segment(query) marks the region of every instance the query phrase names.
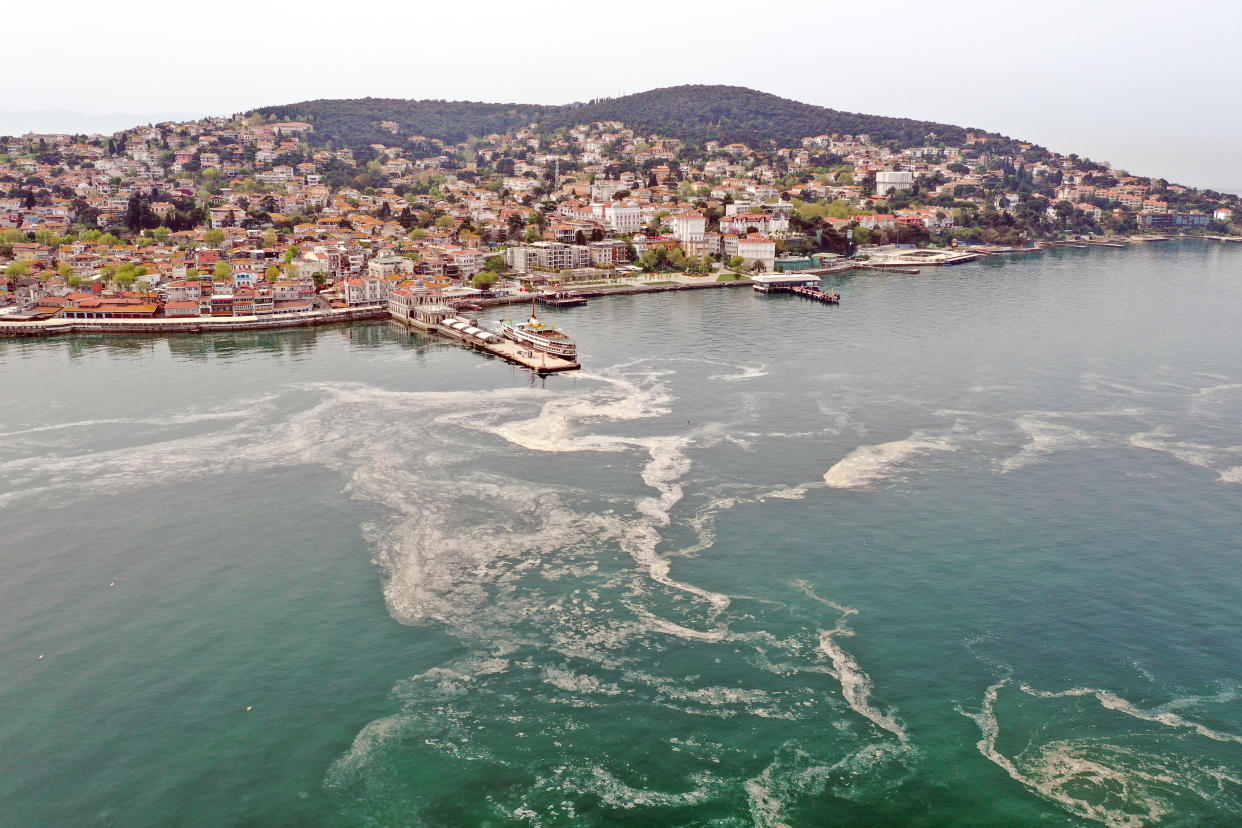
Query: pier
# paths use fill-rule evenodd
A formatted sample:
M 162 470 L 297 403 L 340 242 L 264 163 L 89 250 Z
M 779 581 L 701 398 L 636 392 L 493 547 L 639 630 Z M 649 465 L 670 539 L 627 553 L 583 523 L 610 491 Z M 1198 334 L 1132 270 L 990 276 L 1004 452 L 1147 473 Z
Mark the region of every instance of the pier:
M 840 296 L 834 292 L 826 292 L 815 286 L 795 286 L 789 288 L 789 292 L 802 297 L 825 304 L 829 304 L 836 305 L 840 303 Z
M 585 297 L 566 291 L 542 294 L 537 297 L 539 304 L 549 307 L 555 307 L 559 308 L 584 306 L 588 303 Z
M 823 291 L 818 286 L 819 276 L 810 275 L 806 270 L 799 273 L 767 274 L 753 277 L 754 291 L 761 294 L 790 293 L 825 304 L 839 304 L 841 298 L 837 294 Z
M 444 305 L 422 305 L 411 308 L 410 316 L 402 316 L 394 313 L 392 317 L 395 321 L 427 334 L 433 334 L 493 355 L 541 374 L 556 373 L 580 369 L 580 364 L 575 360 L 571 360 L 524 347 L 478 325 L 477 319 L 464 318 L 457 315 L 454 309 Z

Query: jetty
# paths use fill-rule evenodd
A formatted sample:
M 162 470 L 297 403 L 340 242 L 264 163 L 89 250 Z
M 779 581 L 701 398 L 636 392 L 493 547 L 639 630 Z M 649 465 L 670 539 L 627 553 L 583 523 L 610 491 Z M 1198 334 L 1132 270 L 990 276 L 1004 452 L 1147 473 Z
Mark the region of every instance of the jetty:
M 861 264 L 855 269 L 882 271 L 901 273 L 905 274 L 916 275 L 921 271 L 917 268 L 909 267 L 898 264 L 875 263 L 873 264 Z
M 825 304 L 839 305 L 840 301 L 840 295 L 834 292 L 826 292 L 815 286 L 794 286 L 788 290 L 793 294 Z
M 790 293 L 825 304 L 839 304 L 841 298 L 837 294 L 821 290 L 818 285 L 819 277 L 812 275 L 807 271 L 796 273 L 785 273 L 758 275 L 752 278 L 754 292 L 761 294 Z
M 575 360 L 571 360 L 528 348 L 504 338 L 498 333 L 483 328 L 478 324 L 478 320 L 459 316 L 456 310 L 446 305 L 428 305 L 409 307 L 409 315 L 392 314 L 392 318 L 397 322 L 424 333 L 436 335 L 493 355 L 541 374 L 555 373 L 580 369 L 580 364 Z
M 537 300 L 541 305 L 560 308 L 582 306 L 587 305 L 587 299 L 583 296 L 578 295 L 567 291 L 560 291 L 552 293 L 545 293 L 538 296 Z

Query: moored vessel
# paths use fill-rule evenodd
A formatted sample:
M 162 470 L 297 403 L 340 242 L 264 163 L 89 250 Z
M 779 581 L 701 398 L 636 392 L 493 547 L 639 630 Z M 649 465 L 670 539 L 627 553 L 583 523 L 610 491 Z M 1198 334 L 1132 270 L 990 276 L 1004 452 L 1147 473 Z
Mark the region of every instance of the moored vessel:
M 516 322 L 511 319 L 500 320 L 501 330 L 504 337 L 527 347 L 552 355 L 576 361 L 577 352 L 576 343 L 553 324 L 541 321 L 536 317 L 534 303 L 532 302 L 531 314 L 527 322 Z

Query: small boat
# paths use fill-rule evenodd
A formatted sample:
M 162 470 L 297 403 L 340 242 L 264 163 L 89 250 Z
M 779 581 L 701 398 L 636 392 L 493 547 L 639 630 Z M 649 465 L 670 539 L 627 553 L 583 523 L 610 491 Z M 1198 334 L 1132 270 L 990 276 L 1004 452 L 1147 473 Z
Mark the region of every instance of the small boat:
M 501 331 L 504 337 L 527 347 L 555 356 L 576 361 L 577 351 L 574 341 L 552 324 L 540 321 L 535 314 L 535 306 L 532 300 L 531 314 L 527 322 L 519 323 L 509 319 L 500 321 Z

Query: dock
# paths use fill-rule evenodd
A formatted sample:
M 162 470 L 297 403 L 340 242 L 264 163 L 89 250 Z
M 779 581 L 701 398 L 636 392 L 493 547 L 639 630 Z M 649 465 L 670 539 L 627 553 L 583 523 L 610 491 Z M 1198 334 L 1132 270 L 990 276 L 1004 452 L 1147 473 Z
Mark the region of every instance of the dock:
M 839 305 L 840 301 L 840 296 L 834 292 L 826 292 L 815 286 L 793 286 L 787 290 L 796 295 L 825 304 Z
M 424 333 L 438 336 L 493 355 L 541 374 L 547 374 L 576 370 L 581 367 L 578 362 L 531 349 L 506 339 L 498 333 L 480 327 L 476 319 L 465 318 L 457 315 L 454 309 L 444 305 L 420 305 L 412 308 L 409 316 L 402 316 L 394 313 L 392 317 L 395 321 Z
M 836 293 L 826 292 L 818 288 L 819 276 L 810 275 L 808 270 L 796 273 L 785 273 L 758 275 L 752 278 L 754 292 L 761 294 L 790 293 L 825 304 L 839 304 L 841 298 Z
M 550 307 L 564 308 L 569 307 L 585 306 L 587 303 L 587 298 L 565 291 L 560 292 L 540 294 L 537 298 L 539 304 Z
M 861 264 L 855 269 L 882 271 L 893 272 L 912 275 L 916 275 L 920 273 L 920 269 L 894 264 Z

